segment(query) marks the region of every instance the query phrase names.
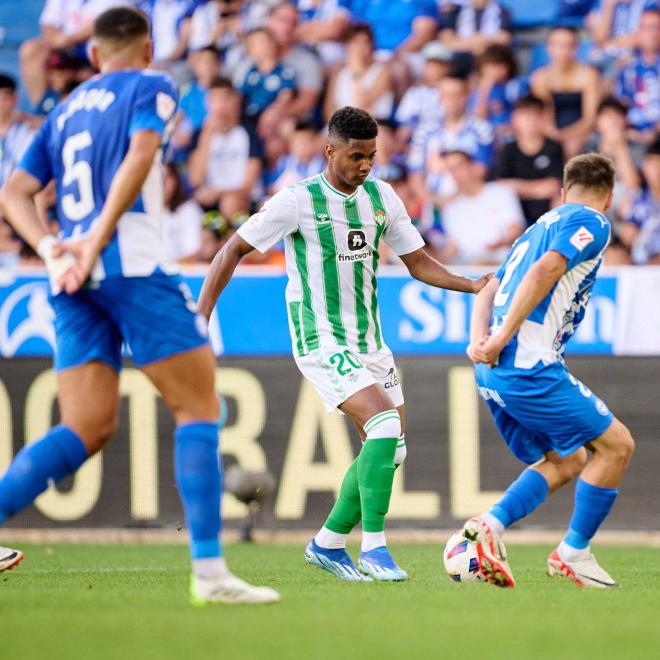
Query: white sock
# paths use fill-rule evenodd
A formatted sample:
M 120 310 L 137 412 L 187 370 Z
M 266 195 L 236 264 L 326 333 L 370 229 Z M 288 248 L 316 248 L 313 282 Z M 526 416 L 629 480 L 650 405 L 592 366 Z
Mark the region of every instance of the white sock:
M 503 535 L 505 528 L 501 521 L 494 516 L 490 513 L 484 513 L 479 516 L 487 522 L 493 532 L 498 535 Z
M 326 527 L 324 525 L 319 531 L 315 537 L 316 544 L 325 549 L 338 549 L 345 548 L 348 535 L 334 532 Z
M 230 572 L 227 566 L 226 560 L 222 557 L 215 557 L 211 558 L 192 559 L 194 575 L 202 580 L 211 580 L 220 579 L 229 576 Z
M 569 562 L 578 561 L 587 557 L 590 553 L 590 548 L 578 549 L 571 546 L 562 541 L 558 548 L 558 554 L 564 561 Z
M 366 532 L 364 530 L 362 536 L 361 551 L 366 552 L 375 548 L 387 545 L 384 531 L 378 532 Z

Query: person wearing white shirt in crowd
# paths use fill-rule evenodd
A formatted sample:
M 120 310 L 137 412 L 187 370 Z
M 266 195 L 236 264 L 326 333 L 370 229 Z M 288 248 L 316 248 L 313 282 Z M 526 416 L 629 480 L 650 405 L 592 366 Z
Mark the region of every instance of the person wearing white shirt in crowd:
M 390 119 L 394 106 L 394 96 L 392 76 L 390 67 L 387 63 L 375 61 L 373 32 L 367 23 L 359 23 L 350 27 L 345 36 L 347 56 L 345 65 L 331 78 L 326 95 L 325 114 L 327 119 L 337 110 L 346 106 L 358 107 L 369 112 L 378 119 Z
M 163 231 L 165 248 L 168 258 L 174 261 L 187 261 L 193 259 L 200 252 L 203 211 L 199 205 L 188 192 L 180 174 L 174 165 L 167 165 L 165 169 L 164 186 L 164 205 L 162 213 Z
M 262 165 L 262 148 L 257 136 L 251 128 L 240 123 L 241 105 L 241 95 L 234 89 L 230 80 L 218 77 L 212 84 L 207 93 L 208 114 L 203 126 L 198 145 L 190 158 L 189 167 L 189 179 L 192 186 L 196 188 L 195 199 L 206 209 L 216 208 L 229 222 L 239 222 L 241 217 L 248 213 L 253 202 L 260 193 L 259 187 Z
M 137 0 L 137 7 L 147 14 L 152 24 L 153 54 L 154 64 L 162 66 L 182 59 L 186 52 L 189 40 L 191 16 L 196 7 L 200 4 L 200 0 Z
M 445 234 L 444 259 L 451 263 L 470 265 L 490 265 L 499 264 L 505 257 L 514 240 L 524 231 L 526 225 L 521 205 L 516 195 L 508 186 L 495 182 L 486 183 L 482 168 L 473 162 L 469 155 L 459 150 L 445 154 L 446 166 L 456 185 L 458 193 L 444 208 L 442 214 L 442 226 Z
M 134 5 L 133 0 L 46 0 L 40 19 L 41 35 L 23 42 L 19 50 L 21 80 L 31 104 L 37 104 L 47 90 L 47 79 L 46 62 L 51 50 L 73 50 L 77 56 L 85 56 L 85 45 L 92 34 L 92 24 L 94 19 L 106 10 L 118 5 Z
M 432 41 L 425 45 L 422 52 L 425 62 L 421 77 L 417 84 L 408 88 L 398 105 L 395 115 L 395 120 L 400 126 L 398 133 L 400 139 L 406 142 L 410 140 L 412 134 L 420 124 L 438 122 L 442 116 L 438 87 L 441 80 L 451 73 L 453 64 L 453 53 L 445 46 L 438 41 Z
M 345 46 L 343 42 L 344 35 L 351 22 L 350 0 L 298 0 L 297 4 L 300 14 L 300 20 L 297 30 L 297 35 L 300 42 L 314 47 L 318 53 L 325 67 L 332 67 L 343 62 L 345 57 Z

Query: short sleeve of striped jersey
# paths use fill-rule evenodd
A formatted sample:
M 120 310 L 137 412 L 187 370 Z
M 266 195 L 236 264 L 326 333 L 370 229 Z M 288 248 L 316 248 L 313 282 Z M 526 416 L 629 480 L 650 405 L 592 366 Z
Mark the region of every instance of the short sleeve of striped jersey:
M 285 237 L 296 231 L 299 225 L 298 206 L 295 194 L 290 188 L 284 188 L 264 204 L 261 209 L 239 228 L 237 233 L 247 242 L 260 252 L 265 253 Z
M 401 199 L 388 184 L 381 184 L 385 191 L 386 209 L 388 216 L 383 237 L 386 243 L 390 246 L 397 256 L 408 254 L 424 247 L 425 243 L 418 230 L 414 227 Z

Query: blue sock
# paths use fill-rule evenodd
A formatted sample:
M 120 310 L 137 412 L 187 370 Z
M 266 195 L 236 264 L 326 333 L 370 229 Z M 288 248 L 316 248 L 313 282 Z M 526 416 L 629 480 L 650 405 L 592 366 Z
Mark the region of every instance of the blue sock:
M 517 480 L 511 484 L 500 501 L 489 512 L 502 523 L 505 528 L 528 515 L 546 500 L 549 490 L 548 482 L 540 473 L 532 469 L 525 469 Z
M 57 482 L 80 467 L 88 457 L 88 452 L 81 439 L 68 427 L 60 425 L 49 430 L 43 438 L 28 445 L 21 449 L 0 481 L 0 524 L 9 517 L 29 505 L 43 492 L 48 488 L 50 482 Z
M 183 505 L 186 521 L 191 537 L 191 555 L 193 559 L 220 557 L 222 553 L 219 537 L 221 527 L 220 504 L 222 485 L 220 458 L 218 447 L 218 427 L 216 423 L 201 421 L 178 426 L 175 432 L 175 473 L 177 486 Z
M 578 549 L 583 549 L 588 547 L 590 541 L 596 533 L 598 529 L 609 513 L 618 495 L 618 489 L 600 487 L 590 484 L 580 478 L 576 484 L 574 512 L 564 542 L 571 547 Z

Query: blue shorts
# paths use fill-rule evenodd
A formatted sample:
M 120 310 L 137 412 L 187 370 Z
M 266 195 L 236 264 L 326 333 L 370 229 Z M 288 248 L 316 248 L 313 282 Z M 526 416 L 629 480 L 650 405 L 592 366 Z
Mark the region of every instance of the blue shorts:
M 525 373 L 520 370 L 501 367 L 491 368 L 483 364 L 476 365 L 475 370 L 478 389 L 481 396 L 487 403 L 497 427 L 513 454 L 524 463 L 531 464 L 541 459 L 546 453 L 553 451 L 564 457 L 603 434 L 612 423 L 614 417 L 605 404 L 583 384 L 570 374 L 563 363 L 555 363 Z
M 122 344 L 126 343 L 136 366 L 143 366 L 204 345 L 208 343 L 206 322 L 195 310 L 194 302 L 186 285 L 179 276 L 171 276 L 159 272 L 147 277 L 115 277 L 89 284 L 72 296 L 62 292 L 49 300 L 55 312 L 56 353 L 54 366 L 57 371 L 83 365 L 92 361 L 103 361 L 119 373 L 122 365 Z

